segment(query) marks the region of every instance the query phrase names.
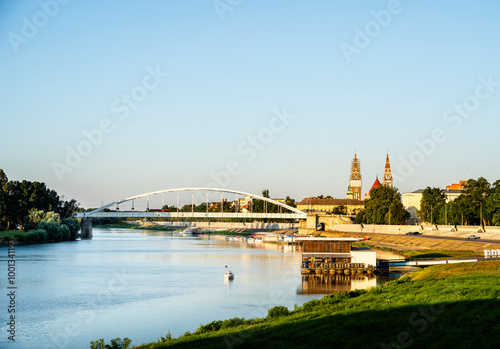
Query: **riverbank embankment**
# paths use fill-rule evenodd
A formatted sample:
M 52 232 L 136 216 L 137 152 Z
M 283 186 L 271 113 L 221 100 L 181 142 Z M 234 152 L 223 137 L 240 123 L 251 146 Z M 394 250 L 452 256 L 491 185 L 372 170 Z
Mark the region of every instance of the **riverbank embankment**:
M 217 320 L 201 326 L 193 333 L 187 332 L 174 340 L 171 335 L 161 338 L 158 342 L 140 345 L 134 348 L 205 348 L 230 346 L 235 347 L 282 348 L 297 347 L 303 348 L 318 347 L 366 348 L 397 347 L 496 347 L 500 345 L 500 338 L 496 335 L 500 329 L 497 319 L 500 315 L 500 285 L 497 280 L 500 275 L 500 263 L 493 261 L 433 266 L 381 286 L 370 289 L 336 293 L 310 301 L 292 310 L 280 306 L 269 309 L 267 317 L 263 318 Z
M 419 236 L 396 235 L 386 234 L 362 233 L 340 232 L 320 232 L 322 236 L 333 237 L 367 237 L 371 239 L 366 243 L 378 247 L 383 247 L 401 251 L 414 250 L 433 250 L 437 249 L 450 250 L 468 250 L 482 253 L 486 249 L 500 249 L 500 241 L 497 243 L 486 242 L 479 240 L 459 240 L 432 238 L 427 238 Z

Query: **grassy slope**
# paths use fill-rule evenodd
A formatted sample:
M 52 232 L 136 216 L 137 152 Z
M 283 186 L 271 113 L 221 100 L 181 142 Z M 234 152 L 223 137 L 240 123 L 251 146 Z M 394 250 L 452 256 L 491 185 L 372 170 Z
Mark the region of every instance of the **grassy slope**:
M 466 250 L 455 250 L 435 249 L 413 250 L 400 250 L 381 246 L 377 246 L 365 243 L 353 243 L 353 246 L 367 247 L 375 250 L 379 250 L 391 252 L 395 253 L 407 258 L 431 258 L 435 259 L 442 258 L 469 258 L 484 257 L 483 253 Z
M 176 348 L 238 347 L 243 348 L 262 347 L 266 348 L 287 347 L 309 348 L 317 347 L 368 348 L 383 348 L 392 343 L 399 343 L 401 347 L 430 348 L 457 347 L 461 348 L 500 347 L 500 322 L 500 262 L 484 262 L 436 266 L 427 268 L 412 275 L 368 291 L 357 291 L 326 296 L 319 300 L 310 301 L 287 316 L 271 319 L 253 319 L 254 324 L 231 328 L 200 335 L 189 335 L 175 340 L 143 345 L 138 348 L 164 348 L 172 346 Z

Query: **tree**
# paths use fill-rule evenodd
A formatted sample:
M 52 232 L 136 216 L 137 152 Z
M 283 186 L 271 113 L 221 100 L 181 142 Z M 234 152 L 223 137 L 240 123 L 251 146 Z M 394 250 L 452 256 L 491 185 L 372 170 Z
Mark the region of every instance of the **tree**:
M 295 200 L 291 198 L 288 196 L 286 196 L 285 203 L 287 205 L 292 207 L 296 207 Z
M 500 180 L 496 180 L 490 188 L 489 196 L 485 200 L 486 212 L 486 216 L 492 225 L 500 225 Z
M 435 188 L 427 187 L 422 194 L 421 204 L 421 208 L 418 212 L 419 217 L 421 221 L 426 222 L 433 224 L 440 223 L 444 224 L 445 220 L 444 215 L 445 202 L 446 200 L 445 195 L 440 188 Z
M 370 198 L 365 203 L 365 209 L 359 212 L 356 217 L 356 222 L 359 223 L 382 224 L 405 224 L 407 219 L 409 218 L 409 214 L 404 207 L 401 201 L 401 195 L 396 188 L 393 188 L 383 185 L 373 189 L 370 192 Z
M 347 208 L 343 205 L 339 205 L 341 206 L 336 206 L 332 211 L 331 213 L 339 215 L 345 214 L 343 215 L 347 214 Z
M 0 230 L 3 230 L 3 226 L 7 224 L 5 217 L 5 190 L 4 188 L 8 182 L 8 179 L 5 173 L 1 168 L 0 170 Z

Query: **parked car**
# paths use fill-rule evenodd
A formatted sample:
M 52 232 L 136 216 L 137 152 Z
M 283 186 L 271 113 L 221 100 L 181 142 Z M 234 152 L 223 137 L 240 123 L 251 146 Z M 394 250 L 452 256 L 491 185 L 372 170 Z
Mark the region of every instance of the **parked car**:
M 480 237 L 478 236 L 472 235 L 470 235 L 465 238 L 470 239 L 480 239 Z
M 414 232 L 408 232 L 404 235 L 422 235 L 422 233 L 417 231 L 412 231 Z

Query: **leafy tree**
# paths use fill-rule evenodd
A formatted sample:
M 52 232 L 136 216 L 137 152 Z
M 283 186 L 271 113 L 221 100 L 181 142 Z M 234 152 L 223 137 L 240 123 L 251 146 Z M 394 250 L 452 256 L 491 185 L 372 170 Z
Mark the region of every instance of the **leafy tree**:
M 343 215 L 347 214 L 347 208 L 343 205 L 339 205 L 341 206 L 336 206 L 332 211 L 333 214 L 339 214 L 337 215 L 345 214 Z
M 296 207 L 295 200 L 291 198 L 288 196 L 286 196 L 285 203 L 285 204 L 289 206 L 297 208 Z
M 485 198 L 486 212 L 486 216 L 492 225 L 500 225 L 500 180 L 496 180 L 490 188 L 490 192 L 489 196 Z
M 445 195 L 440 188 L 435 188 L 427 187 L 422 194 L 421 204 L 421 208 L 418 213 L 420 220 L 424 222 L 428 222 L 434 224 L 444 223 L 444 209 L 446 200 Z
M 373 189 L 370 192 L 370 198 L 365 203 L 365 209 L 359 212 L 356 217 L 356 222 L 359 223 L 382 224 L 405 224 L 407 219 L 409 218 L 409 214 L 405 209 L 401 201 L 401 195 L 396 188 L 393 188 L 383 185 Z
M 0 169 L 0 224 L 4 224 L 10 229 L 16 229 L 22 226 L 24 218 L 30 214 L 30 210 L 35 209 L 48 212 L 53 211 L 64 218 L 72 216 L 78 209 L 78 203 L 74 200 L 67 201 L 60 199 L 57 192 L 46 187 L 45 183 L 40 182 L 22 181 L 8 181 L 4 172 Z
M 54 212 L 45 212 L 41 210 L 36 210 L 38 209 L 34 208 L 29 211 L 29 215 L 24 218 L 23 223 L 23 230 L 28 231 L 37 228 L 41 221 L 61 223 L 61 220 L 59 214 Z
M 5 217 L 5 187 L 8 182 L 8 179 L 5 173 L 1 168 L 0 170 L 0 230 L 2 230 L 3 226 L 8 224 L 7 223 Z

